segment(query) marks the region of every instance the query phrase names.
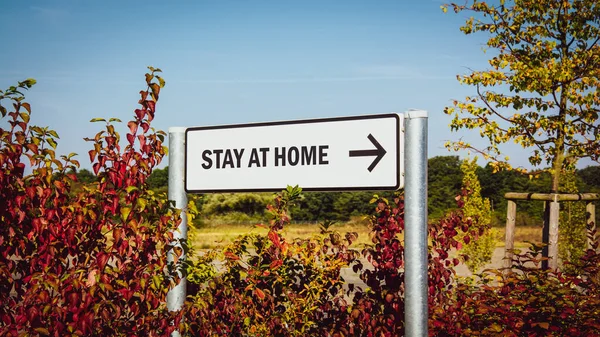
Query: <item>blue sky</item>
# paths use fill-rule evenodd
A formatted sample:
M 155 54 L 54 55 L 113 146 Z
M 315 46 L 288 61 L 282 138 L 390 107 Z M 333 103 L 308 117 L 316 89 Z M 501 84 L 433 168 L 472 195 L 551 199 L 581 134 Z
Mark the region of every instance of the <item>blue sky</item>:
M 83 167 L 90 167 L 87 155 L 90 145 L 81 139 L 94 135 L 103 125 L 89 122 L 94 117 L 117 117 L 126 122 L 136 107 L 139 90 L 144 88 L 144 74 L 148 65 L 161 68 L 167 84 L 160 97 L 154 127 L 165 130 L 172 126 L 197 126 L 400 112 L 415 108 L 429 111 L 429 156 L 453 154 L 443 148 L 444 141 L 463 136 L 467 139 L 479 138 L 450 132 L 448 126 L 450 119 L 442 110 L 453 101 L 473 93 L 473 88 L 462 86 L 456 81 L 456 75 L 487 67 L 486 55 L 482 51 L 484 36 L 465 36 L 459 30 L 465 14 L 441 13 L 441 1 L 354 1 L 275 0 L 233 1 L 226 0 L 130 1 L 33 0 L 0 2 L 0 28 L 3 33 L 3 50 L 0 56 L 0 87 L 5 88 L 31 76 L 39 82 L 26 94 L 33 108 L 32 123 L 54 129 L 60 134 L 59 153 L 77 152 Z M 512 151 L 513 164 L 526 165 L 526 151 Z

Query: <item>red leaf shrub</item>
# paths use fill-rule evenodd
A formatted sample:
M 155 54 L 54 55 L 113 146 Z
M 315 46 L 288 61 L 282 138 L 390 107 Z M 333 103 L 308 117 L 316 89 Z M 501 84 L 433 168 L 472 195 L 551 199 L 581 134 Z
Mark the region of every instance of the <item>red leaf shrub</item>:
M 0 336 L 70 335 L 89 336 L 168 336 L 178 318 L 167 312 L 165 302 L 166 291 L 173 281 L 165 253 L 172 239 L 171 230 L 177 227 L 180 214 L 163 198 L 152 193 L 145 182 L 152 170 L 165 156 L 164 132 L 144 128 L 142 133 L 131 125 L 149 125 L 154 115 L 154 109 L 163 81 L 156 74 L 160 69 L 150 68 L 150 73 L 146 75 L 147 89 L 141 92 L 140 109 L 136 110 L 127 135 L 131 141 L 122 150 L 119 135 L 113 123 L 118 119 L 109 119 L 104 130 L 87 140 L 93 143 L 93 148 L 89 153 L 94 171 L 98 176 L 97 183 L 84 186 L 79 192 L 72 189 L 76 178 L 72 170 L 79 166 L 73 155 L 57 157 L 55 152 L 58 136 L 54 130 L 29 125 L 31 109 L 21 91 L 30 87 L 35 81 L 25 81 L 0 93 L 0 104 L 5 100 L 12 102 L 13 112 L 1 106 L 2 118 L 8 117 L 9 128 L 0 131 Z M 26 174 L 23 159 L 27 159 L 32 173 Z M 161 87 L 153 82 L 158 79 Z
M 597 318 L 600 311 L 600 256 L 597 251 L 597 241 L 576 264 L 578 274 L 569 274 L 540 269 L 541 246 L 533 245 L 528 251 L 514 255 L 512 270 L 490 270 L 483 273 L 481 282 L 473 285 L 459 284 L 452 302 L 445 310 L 436 313 L 432 319 L 434 323 L 433 335 L 439 335 L 518 336 L 600 336 L 600 323 Z M 525 263 L 536 263 L 535 267 L 525 266 Z M 595 232 L 590 232 L 593 239 Z

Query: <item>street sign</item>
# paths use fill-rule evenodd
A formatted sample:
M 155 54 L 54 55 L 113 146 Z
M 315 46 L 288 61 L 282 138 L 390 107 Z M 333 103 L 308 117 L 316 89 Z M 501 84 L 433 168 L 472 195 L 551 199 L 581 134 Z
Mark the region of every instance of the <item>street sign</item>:
M 264 191 L 279 191 L 290 185 L 297 185 L 308 191 L 363 190 L 396 190 L 403 187 L 403 115 L 394 113 L 385 114 L 332 118 L 187 128 L 185 134 L 185 190 L 190 193 Z

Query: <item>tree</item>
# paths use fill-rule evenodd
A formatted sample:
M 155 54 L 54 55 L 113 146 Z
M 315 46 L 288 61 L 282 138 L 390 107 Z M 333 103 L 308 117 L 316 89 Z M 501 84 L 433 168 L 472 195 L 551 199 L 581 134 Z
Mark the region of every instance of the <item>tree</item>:
M 585 185 L 584 189 L 585 188 L 589 189 L 593 191 L 600 191 L 600 166 L 589 166 L 583 169 L 578 170 L 577 174 L 582 180 Z
M 473 222 L 472 227 L 476 232 L 475 237 L 471 237 L 467 234 L 461 238 L 465 245 L 462 252 L 470 257 L 464 262 L 473 273 L 478 270 L 487 263 L 491 262 L 492 255 L 495 247 L 495 242 L 494 233 L 490 227 L 492 216 L 490 200 L 481 196 L 481 186 L 476 171 L 478 167 L 477 162 L 477 156 L 473 160 L 465 159 L 461 165 L 461 169 L 464 174 L 462 184 L 465 190 L 463 211 L 465 217 L 470 218 Z
M 313 222 L 327 220 L 339 220 L 334 212 L 334 206 L 336 194 L 328 192 L 309 192 L 304 194 L 302 199 L 297 202 L 297 205 L 290 210 L 294 220 L 303 221 L 309 221 Z
M 508 157 L 501 158 L 500 145 L 512 141 L 526 148 L 533 148 L 528 161 L 535 166 L 547 164 L 552 175 L 551 192 L 558 193 L 561 173 L 566 169 L 572 171 L 579 158 L 588 157 L 597 162 L 600 155 L 600 128 L 597 123 L 600 103 L 600 92 L 598 88 L 600 73 L 600 4 L 594 0 L 559 1 L 553 0 L 499 1 L 492 4 L 475 0 L 467 5 L 450 4 L 455 13 L 466 11 L 474 13 L 477 17 L 471 17 L 461 29 L 466 35 L 478 32 L 488 33 L 487 47 L 495 52 L 489 61 L 491 69 L 473 72 L 458 77 L 459 82 L 476 87 L 476 95 L 468 97 L 463 101 L 454 101 L 453 106 L 445 108 L 445 113 L 454 116 L 450 126 L 455 132 L 464 129 L 479 129 L 481 138 L 487 138 L 489 145 L 485 148 L 477 148 L 464 141 L 448 142 L 447 146 L 456 150 L 469 149 L 479 152 L 494 165 L 495 170 L 512 169 Z M 441 8 L 447 10 L 447 4 Z
M 148 183 L 150 188 L 155 189 L 163 188 L 168 187 L 168 166 L 163 169 L 155 169 L 149 177 L 148 176 L 147 183 Z
M 92 172 L 86 169 L 82 169 L 76 172 L 77 179 L 79 182 L 87 184 L 95 182 L 97 178 Z
M 526 176 L 515 171 L 502 171 L 494 173 L 493 167 L 488 163 L 486 166 L 477 170 L 478 177 L 481 184 L 481 195 L 486 198 L 490 199 L 492 208 L 498 220 L 502 222 L 506 220 L 506 210 L 507 203 L 504 197 L 505 193 L 515 191 L 525 191 L 543 193 L 547 191 L 547 186 L 549 186 L 551 177 L 547 172 L 541 173 L 537 179 L 530 179 Z M 543 204 L 538 202 L 524 201 L 517 201 L 519 213 L 517 216 L 517 226 L 522 225 L 529 225 L 542 222 Z
M 589 166 L 585 168 L 577 171 L 577 175 L 581 180 L 580 192 L 591 192 L 600 193 L 600 166 Z M 596 211 L 595 223 L 598 224 L 600 223 L 600 212 Z M 596 210 L 600 210 L 600 202 L 596 200 L 595 204 Z
M 458 156 L 436 156 L 428 160 L 428 191 L 429 215 L 434 218 L 438 218 L 444 216 L 448 210 L 456 208 L 455 197 L 460 194 L 463 175 L 460 168 L 460 160 Z
M 204 217 L 212 222 L 231 223 L 260 222 L 266 220 L 266 207 L 272 196 L 267 193 L 223 193 L 221 194 L 211 194 L 206 196 L 206 200 L 203 202 L 201 212 Z

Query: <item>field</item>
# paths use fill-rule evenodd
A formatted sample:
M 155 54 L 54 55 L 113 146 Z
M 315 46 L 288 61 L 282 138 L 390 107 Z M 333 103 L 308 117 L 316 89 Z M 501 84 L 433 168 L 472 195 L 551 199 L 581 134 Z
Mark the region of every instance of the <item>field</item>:
M 209 225 L 199 229 L 195 228 L 190 228 L 190 237 L 192 240 L 192 244 L 195 249 L 209 249 L 221 247 L 227 244 L 240 235 L 247 233 L 259 233 L 266 234 L 268 230 L 264 227 L 259 227 L 251 225 L 239 225 L 223 225 L 213 226 Z M 370 243 L 369 229 L 367 224 L 363 222 L 357 221 L 352 223 L 335 224 L 330 229 L 343 233 L 356 231 L 358 234 L 358 240 L 350 247 L 357 248 L 361 248 L 366 244 Z M 542 228 L 539 226 L 517 226 L 515 229 L 515 247 L 526 247 L 528 242 L 533 242 L 540 243 L 542 236 Z M 296 238 L 308 238 L 319 234 L 320 229 L 318 224 L 293 224 L 287 226 L 283 231 L 285 238 L 289 240 Z M 504 228 L 493 228 L 496 234 L 496 247 L 504 247 Z

